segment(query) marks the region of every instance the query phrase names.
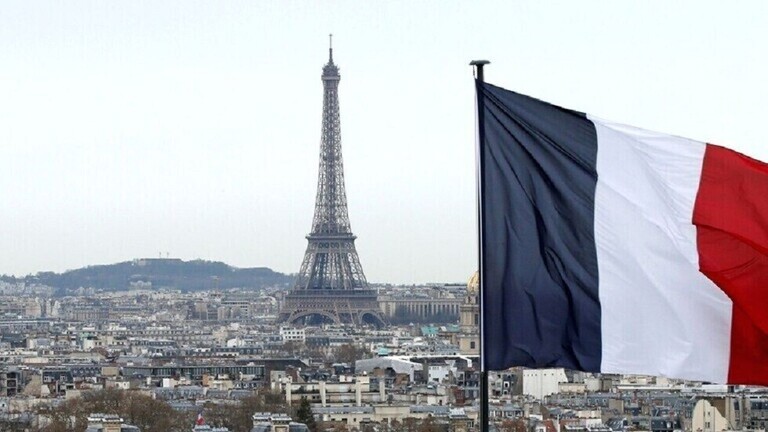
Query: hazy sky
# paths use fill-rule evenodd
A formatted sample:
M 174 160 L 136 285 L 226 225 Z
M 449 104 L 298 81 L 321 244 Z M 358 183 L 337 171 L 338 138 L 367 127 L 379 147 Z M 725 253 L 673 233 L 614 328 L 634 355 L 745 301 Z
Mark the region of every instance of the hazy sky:
M 327 59 L 328 32 L 334 33 L 334 58 L 341 69 L 340 97 L 343 145 L 350 216 L 361 261 L 370 282 L 464 281 L 476 268 L 474 146 L 475 110 L 470 60 L 485 57 L 493 62 L 485 74 L 489 82 L 609 119 L 729 146 L 768 161 L 768 59 L 768 2 L 642 1 L 287 1 L 17 1 L 0 2 L 0 273 L 23 274 L 163 255 L 224 261 L 237 266 L 265 266 L 291 274 L 299 269 L 311 223 L 316 188 L 322 99 L 321 68 Z

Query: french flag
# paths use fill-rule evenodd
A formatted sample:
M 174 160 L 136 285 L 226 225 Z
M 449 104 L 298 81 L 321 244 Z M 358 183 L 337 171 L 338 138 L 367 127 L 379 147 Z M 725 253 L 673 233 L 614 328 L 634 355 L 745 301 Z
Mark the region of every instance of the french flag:
M 482 361 L 487 371 L 516 367 L 561 367 L 592 372 L 651 375 L 719 383 L 768 384 L 768 165 L 722 147 L 610 122 L 477 81 L 479 141 Z

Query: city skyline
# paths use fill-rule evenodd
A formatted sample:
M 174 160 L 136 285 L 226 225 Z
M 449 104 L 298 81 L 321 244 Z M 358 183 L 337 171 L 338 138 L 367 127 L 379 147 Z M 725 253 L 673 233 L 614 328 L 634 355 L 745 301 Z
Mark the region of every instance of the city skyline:
M 768 94 L 768 66 L 755 49 L 768 35 L 761 21 L 768 8 L 764 3 L 663 2 L 590 3 L 585 5 L 490 2 L 478 5 L 449 2 L 414 4 L 408 2 L 368 3 L 182 3 L 178 2 L 114 4 L 79 2 L 78 7 L 52 2 L 7 2 L 0 19 L 0 131 L 0 193 L 6 204 L 0 219 L 0 273 L 20 275 L 169 254 L 177 258 L 217 260 L 240 267 L 265 266 L 284 273 L 295 273 L 305 249 L 315 195 L 322 94 L 319 77 L 327 55 L 327 33 L 334 33 L 334 55 L 345 84 L 339 94 L 351 223 L 360 257 L 370 281 L 400 283 L 466 280 L 476 269 L 474 145 L 474 95 L 469 60 L 488 57 L 487 81 L 612 120 L 730 146 L 758 159 L 768 159 L 761 122 Z

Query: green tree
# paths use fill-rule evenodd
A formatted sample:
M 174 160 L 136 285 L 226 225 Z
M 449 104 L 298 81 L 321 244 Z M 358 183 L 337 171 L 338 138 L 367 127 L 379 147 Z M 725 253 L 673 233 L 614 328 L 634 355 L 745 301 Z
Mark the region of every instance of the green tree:
M 306 424 L 310 431 L 311 432 L 317 432 L 317 424 L 315 420 L 309 400 L 306 397 L 302 397 L 299 407 L 296 411 L 295 416 L 296 421 Z

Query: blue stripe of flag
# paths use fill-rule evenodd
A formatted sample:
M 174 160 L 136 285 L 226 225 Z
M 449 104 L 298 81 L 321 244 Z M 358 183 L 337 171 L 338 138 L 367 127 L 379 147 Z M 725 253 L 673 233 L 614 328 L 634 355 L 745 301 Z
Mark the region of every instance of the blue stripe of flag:
M 477 91 L 480 127 L 481 215 L 481 238 L 484 330 L 482 348 L 486 370 L 499 370 L 514 366 L 539 367 L 562 367 L 587 371 L 599 371 L 601 362 L 601 331 L 597 260 L 594 229 L 594 210 L 596 182 L 597 137 L 594 125 L 581 113 L 565 109 L 479 81 Z

